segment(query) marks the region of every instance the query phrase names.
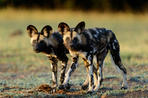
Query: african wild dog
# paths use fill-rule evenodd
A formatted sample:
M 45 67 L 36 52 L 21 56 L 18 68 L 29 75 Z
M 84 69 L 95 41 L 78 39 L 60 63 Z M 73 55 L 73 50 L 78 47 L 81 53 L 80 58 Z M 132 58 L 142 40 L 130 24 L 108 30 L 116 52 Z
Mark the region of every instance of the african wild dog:
M 57 81 L 57 66 L 58 60 L 62 61 L 62 66 L 60 80 L 60 86 L 63 83 L 65 75 L 66 67 L 67 67 L 68 57 L 67 58 L 66 54 L 69 53 L 67 49 L 65 47 L 63 43 L 63 40 L 62 35 L 57 32 L 54 32 L 53 34 L 52 27 L 48 25 L 47 25 L 40 31 L 42 32 L 38 32 L 38 31 L 35 26 L 31 25 L 29 25 L 28 27 L 27 25 L 27 30 L 29 35 L 31 39 L 31 42 L 33 49 L 36 53 L 45 53 L 51 62 L 52 77 L 53 87 L 56 88 L 58 86 Z
M 88 92 L 97 91 L 100 87 L 103 79 L 102 68 L 104 60 L 108 52 L 109 51 L 110 51 L 112 59 L 113 59 L 114 63 L 121 73 L 123 77 L 123 79 L 122 88 L 126 88 L 128 87 L 127 83 L 127 79 L 126 75 L 127 73 L 126 69 L 123 65 L 121 61 L 120 54 L 120 47 L 115 35 L 111 30 L 108 30 L 104 28 L 97 28 L 85 29 L 85 22 L 80 22 L 74 29 L 70 29 L 68 25 L 66 23 L 62 22 L 61 22 L 58 27 L 59 28 L 59 32 L 62 32 L 63 36 L 64 44 L 66 46 L 70 53 L 73 57 L 74 60 L 72 66 L 71 64 L 71 69 L 69 69 L 67 73 L 63 84 L 65 85 L 67 84 L 72 73 L 75 69 L 77 66 L 78 58 L 80 55 L 83 59 L 88 73 L 89 79 L 89 88 Z M 96 57 L 97 64 L 98 80 L 99 81 L 95 82 L 95 88 L 93 88 L 94 83 L 93 70 L 92 71 L 93 63 L 93 57 Z
M 75 56 L 74 58 L 73 56 L 72 62 L 73 60 L 71 68 L 70 67 L 67 73 L 68 76 L 67 77 L 65 80 L 66 81 L 62 84 L 64 85 L 60 85 L 59 89 L 63 89 L 68 88 L 69 85 L 68 80 L 69 82 L 69 77 L 70 77 L 72 72 L 75 70 L 78 65 L 78 60 L 79 56 Z M 69 26 L 65 23 L 60 23 L 58 26 L 58 30 L 60 34 L 64 36 L 64 34 L 68 29 L 68 31 L 72 31 L 74 28 L 69 28 Z M 93 66 L 92 70 L 93 68 L 93 74 L 95 79 L 94 80 L 96 84 L 97 82 L 97 77 L 98 79 L 97 70 L 95 67 L 96 66 L 91 65 Z M 89 80 L 88 82 L 89 76 L 88 74 L 87 77 L 81 88 L 84 90 L 88 88 L 88 84 Z M 85 62 L 83 63 L 87 66 L 88 65 L 87 62 Z M 88 66 L 86 70 L 89 71 Z M 66 45 L 65 43 L 64 45 Z M 68 49 L 68 46 L 67 47 Z

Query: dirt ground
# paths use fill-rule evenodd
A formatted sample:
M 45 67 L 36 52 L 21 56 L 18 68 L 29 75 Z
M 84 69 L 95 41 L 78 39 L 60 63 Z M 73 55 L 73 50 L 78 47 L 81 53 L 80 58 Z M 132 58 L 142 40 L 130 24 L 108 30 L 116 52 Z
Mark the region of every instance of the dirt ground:
M 94 96 L 92 97 L 111 98 L 132 98 L 130 97 L 139 98 L 141 97 L 148 98 L 148 79 L 143 76 L 143 73 L 147 73 L 148 66 L 146 65 L 141 65 L 139 66 L 130 66 L 127 68 L 129 73 L 128 74 L 128 82 L 129 88 L 126 90 L 121 90 L 119 85 L 118 84 L 121 79 L 118 77 L 110 75 L 107 76 L 109 77 L 105 77 L 103 81 L 103 84 L 98 92 L 95 92 L 91 94 L 87 94 L 87 90 L 81 90 L 81 86 L 78 84 L 71 84 L 71 86 L 70 90 L 56 90 L 56 91 L 51 89 L 51 85 L 44 83 L 31 88 L 27 88 L 19 86 L 11 86 L 7 84 L 9 83 L 0 83 L 0 97 L 11 97 L 15 96 L 22 97 L 35 97 L 33 96 L 40 97 L 65 97 L 69 98 L 70 97 L 74 98 L 75 97 L 79 98 L 84 97 L 89 97 Z M 0 79 L 2 80 L 6 80 L 10 81 L 18 79 L 20 80 L 25 78 L 30 75 L 30 72 L 26 72 L 18 73 L 14 74 L 10 72 L 10 76 L 8 75 L 4 75 L 5 72 L 6 74 L 7 68 L 6 64 L 5 66 L 0 66 L 1 67 L 0 69 L 4 71 L 3 72 L 1 71 L 0 75 L 1 75 Z M 108 66 L 105 66 L 110 68 L 104 68 L 104 71 L 107 72 L 111 72 L 107 74 L 114 74 L 116 75 L 114 71 L 110 70 L 111 71 L 107 71 L 111 68 Z M 42 74 L 38 77 L 41 78 L 45 78 L 49 76 L 49 74 Z M 73 76 L 80 76 L 76 72 Z M 84 75 L 80 75 L 81 76 L 79 77 L 84 77 Z M 38 70 L 35 70 L 36 74 Z M 103 74 L 107 75 L 105 73 Z M 42 68 L 45 69 L 47 68 Z M 79 79 L 78 82 L 80 81 Z M 78 71 L 80 71 L 79 69 Z M 141 73 L 142 75 L 140 75 Z M 33 82 L 35 82 L 34 80 Z
M 147 90 L 143 89 L 131 90 L 120 90 L 118 86 L 110 87 L 101 87 L 99 91 L 88 95 L 86 90 L 80 90 L 81 86 L 79 86 L 71 85 L 71 89 L 69 90 L 53 90 L 49 84 L 42 84 L 38 86 L 37 87 L 28 89 L 26 88 L 16 87 L 18 86 L 11 87 L 4 85 L 3 84 L 3 89 L 1 89 L 0 93 L 0 97 L 11 97 L 15 96 L 32 97 L 56 97 L 77 98 L 89 97 L 93 96 L 103 98 L 135 98 L 148 98 L 148 89 Z M 111 77 L 109 78 L 105 78 L 103 82 L 105 82 L 119 81 L 119 79 L 115 77 Z M 143 84 L 139 82 L 139 83 L 134 80 L 134 79 L 130 79 L 129 78 L 128 83 L 130 86 L 138 84 Z M 106 94 L 106 92 L 111 92 L 115 90 L 119 90 L 121 92 L 109 93 L 111 94 Z M 147 85 L 145 88 L 148 88 L 148 87 Z M 13 93 L 12 95 L 10 94 Z M 17 95 L 14 95 L 15 94 Z

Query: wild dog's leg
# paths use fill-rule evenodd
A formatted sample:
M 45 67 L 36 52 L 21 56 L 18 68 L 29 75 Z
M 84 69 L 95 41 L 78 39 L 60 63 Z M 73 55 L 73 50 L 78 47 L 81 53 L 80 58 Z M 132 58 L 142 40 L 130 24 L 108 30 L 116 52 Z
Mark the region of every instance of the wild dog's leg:
M 86 65 L 86 70 L 88 70 L 89 82 L 89 87 L 88 92 L 92 92 L 93 90 L 94 83 L 93 70 L 93 55 L 89 55 L 85 58 L 83 58 L 83 59 L 87 66 Z
M 84 90 L 88 88 L 89 82 L 89 74 L 87 74 L 87 77 L 81 88 Z M 97 84 L 97 77 L 98 79 L 97 74 L 97 70 L 95 66 L 93 66 L 93 71 L 94 79 L 94 83 Z M 86 61 L 83 57 L 84 63 L 84 64 L 86 68 L 87 73 L 89 72 L 89 68 L 88 70 L 89 63 L 87 62 Z
M 88 88 L 89 82 L 89 73 L 88 75 L 89 71 L 88 66 L 89 66 L 88 61 L 87 63 L 86 59 L 83 58 L 85 67 L 86 67 L 87 75 L 87 77 L 81 88 L 84 90 Z
M 95 88 L 97 86 L 98 82 L 98 77 L 97 70 L 95 66 L 93 66 L 93 72 L 94 78 L 94 82 Z
M 96 55 L 97 61 L 97 65 L 98 77 L 98 81 L 97 85 L 94 90 L 97 91 L 98 91 L 98 90 L 100 87 L 102 83 L 103 79 L 103 72 L 102 74 L 103 68 L 102 70 L 103 66 L 104 60 L 108 52 L 108 50 L 104 50 L 104 52 L 100 54 L 98 54 Z
M 66 55 L 63 57 L 62 64 L 61 72 L 60 81 L 60 85 L 62 85 L 64 81 L 65 77 L 65 73 L 67 65 L 68 59 Z
M 120 72 L 122 75 L 123 79 L 122 88 L 120 89 L 124 88 L 122 89 L 127 89 L 128 88 L 127 79 L 127 75 L 126 77 L 127 73 L 126 68 L 124 67 L 121 61 L 120 55 L 120 51 L 119 44 L 117 40 L 114 40 L 110 47 L 111 57 L 113 65 L 115 65 L 119 73 Z
M 58 83 L 57 85 L 57 65 L 58 61 L 56 57 L 48 56 L 48 57 L 51 62 L 52 78 L 53 86 L 53 87 L 57 87 Z
M 66 74 L 65 79 L 63 83 L 64 84 L 60 86 L 59 89 L 63 89 L 66 88 L 66 87 L 68 84 L 70 77 L 75 70 L 78 65 L 78 58 L 80 57 L 77 56 L 75 57 L 73 57 L 73 61 L 71 66 L 68 70 Z

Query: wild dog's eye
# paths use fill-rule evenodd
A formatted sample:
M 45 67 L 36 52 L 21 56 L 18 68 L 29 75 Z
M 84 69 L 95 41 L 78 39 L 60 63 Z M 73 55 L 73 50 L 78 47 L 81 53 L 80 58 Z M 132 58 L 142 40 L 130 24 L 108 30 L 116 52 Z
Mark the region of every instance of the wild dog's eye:
M 74 43 L 77 43 L 78 41 L 77 37 L 76 39 L 75 37 L 73 40 Z

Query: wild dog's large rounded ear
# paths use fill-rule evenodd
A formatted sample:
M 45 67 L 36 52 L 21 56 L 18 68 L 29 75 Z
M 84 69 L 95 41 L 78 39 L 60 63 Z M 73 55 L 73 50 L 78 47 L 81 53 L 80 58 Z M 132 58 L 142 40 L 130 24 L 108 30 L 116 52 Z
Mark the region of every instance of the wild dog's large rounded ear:
M 38 31 L 35 26 L 31 25 L 27 26 L 27 31 L 29 36 L 32 37 L 33 35 L 38 33 Z
M 70 31 L 70 27 L 68 26 L 69 25 L 63 22 L 61 22 L 60 24 L 59 22 L 58 28 L 58 32 L 59 30 L 60 34 L 64 35 L 65 32 Z
M 79 33 L 83 31 L 84 31 L 85 27 L 85 22 L 84 21 L 80 22 L 75 28 L 75 31 Z
M 45 25 L 41 31 L 41 34 L 45 36 L 45 37 L 49 37 L 52 32 L 52 30 L 53 30 L 51 26 L 47 25 L 46 26 Z

